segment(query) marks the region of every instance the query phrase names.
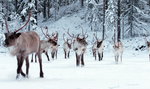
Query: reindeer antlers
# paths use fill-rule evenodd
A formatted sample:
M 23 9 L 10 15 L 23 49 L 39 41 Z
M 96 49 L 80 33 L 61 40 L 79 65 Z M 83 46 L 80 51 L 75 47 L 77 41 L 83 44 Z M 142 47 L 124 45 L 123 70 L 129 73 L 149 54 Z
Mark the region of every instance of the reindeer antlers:
M 46 38 L 50 38 L 50 36 L 48 34 L 48 27 L 47 26 L 45 27 L 46 31 L 46 35 L 43 31 L 41 27 L 41 30 L 42 32 Z
M 29 16 L 27 22 L 20 28 L 14 32 L 17 32 L 26 26 L 30 20 L 30 18 L 32 14 L 30 11 Z
M 75 38 L 74 34 L 71 35 L 69 32 L 69 28 L 67 32 L 67 33 L 70 37 Z
M 31 15 L 32 15 L 30 11 L 29 16 L 27 22 L 20 28 L 17 30 L 13 32 L 17 32 L 26 26 L 30 20 Z M 6 18 L 5 19 L 5 23 L 7 32 L 9 33 L 10 32 L 8 26 L 8 24 Z
M 96 40 L 98 40 L 97 36 L 97 32 L 95 35 L 95 33 L 93 34 Z
M 5 19 L 5 23 L 7 32 L 9 33 L 9 31 L 8 24 L 6 18 Z
M 84 30 L 82 26 L 80 24 L 79 26 L 81 27 L 82 31 L 83 38 L 87 39 L 86 38 L 88 37 L 87 33 L 87 29 L 85 33 L 84 34 Z

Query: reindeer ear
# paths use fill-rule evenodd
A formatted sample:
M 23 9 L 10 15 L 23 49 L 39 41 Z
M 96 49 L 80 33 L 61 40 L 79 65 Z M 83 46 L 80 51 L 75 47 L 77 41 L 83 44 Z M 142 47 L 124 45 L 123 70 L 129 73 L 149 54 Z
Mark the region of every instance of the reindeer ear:
M 15 37 L 18 38 L 21 34 L 22 33 L 16 33 Z

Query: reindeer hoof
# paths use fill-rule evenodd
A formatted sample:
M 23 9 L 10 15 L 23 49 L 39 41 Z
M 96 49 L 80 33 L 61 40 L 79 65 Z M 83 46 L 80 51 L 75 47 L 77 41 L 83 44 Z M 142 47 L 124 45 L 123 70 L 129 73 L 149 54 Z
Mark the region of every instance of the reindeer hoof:
M 30 77 L 27 75 L 24 77 L 28 79 Z
M 77 67 L 81 66 L 79 65 L 81 64 L 76 64 Z
M 21 72 L 21 74 L 24 78 L 26 75 L 24 72 Z
M 20 75 L 21 74 L 17 74 L 16 79 L 19 79 Z
M 44 74 L 42 73 L 40 73 L 40 78 L 44 78 Z

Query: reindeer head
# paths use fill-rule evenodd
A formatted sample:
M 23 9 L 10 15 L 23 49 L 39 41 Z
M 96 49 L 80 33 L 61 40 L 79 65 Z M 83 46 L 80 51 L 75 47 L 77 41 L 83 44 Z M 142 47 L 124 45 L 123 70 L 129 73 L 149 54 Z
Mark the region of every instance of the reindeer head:
M 80 37 L 79 38 L 79 33 L 77 37 L 76 36 L 76 41 L 81 44 L 85 46 L 89 44 L 86 42 L 86 38 L 89 36 L 84 37 L 86 36 Z
M 4 44 L 5 47 L 9 47 L 15 45 L 16 41 L 16 39 L 22 34 L 20 33 L 12 32 L 10 33 L 5 33 L 5 37 Z
M 103 40 L 99 41 L 97 41 L 97 48 L 100 48 L 103 42 Z
M 116 49 L 118 49 L 122 47 L 123 46 L 121 41 L 117 42 L 116 42 L 113 47 Z
M 73 48 L 74 50 L 81 49 L 86 49 L 86 47 L 88 44 L 86 40 L 88 36 L 86 33 L 87 33 L 87 30 L 84 34 L 83 31 L 83 27 L 82 29 L 82 36 L 81 34 L 77 34 L 76 37 L 73 33 L 72 36 L 69 32 L 69 30 L 68 28 L 68 32 L 67 32 L 69 36 L 73 39 Z
M 57 31 L 54 33 L 52 33 L 52 37 L 51 37 L 53 40 L 57 42 L 58 40 L 58 32 Z
M 55 46 L 57 45 L 57 42 L 54 40 L 50 38 L 49 37 L 48 42 Z
M 2 44 L 6 47 L 9 47 L 15 45 L 17 39 L 21 34 L 22 33 L 17 33 L 17 32 L 27 25 L 28 21 L 29 22 L 31 15 L 31 13 L 30 13 L 27 21 L 22 27 L 17 30 L 13 32 L 10 32 L 8 28 L 7 20 L 5 18 L 5 22 L 7 33 L 4 33 L 5 37 L 4 43 Z
M 48 42 L 54 46 L 58 45 L 57 44 L 58 38 L 58 32 L 54 33 L 51 34 L 53 35 L 49 35 L 48 32 L 48 27 L 47 26 L 45 27 L 46 33 L 44 33 L 41 27 L 42 32 L 48 40 Z
M 94 34 L 96 33 L 93 34 L 96 40 L 97 49 L 98 48 L 100 48 L 103 42 L 103 40 L 98 39 L 97 34 L 98 33 Z
M 64 44 L 68 44 L 67 45 L 71 50 L 72 40 L 68 38 L 66 40 L 65 37 L 65 32 L 63 35 Z

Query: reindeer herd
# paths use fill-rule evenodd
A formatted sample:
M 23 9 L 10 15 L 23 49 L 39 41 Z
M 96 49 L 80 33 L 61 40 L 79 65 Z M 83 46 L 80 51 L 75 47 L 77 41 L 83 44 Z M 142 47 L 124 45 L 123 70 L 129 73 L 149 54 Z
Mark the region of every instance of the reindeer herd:
M 37 61 L 36 57 L 38 57 L 39 64 L 40 70 L 40 77 L 43 78 L 44 76 L 43 70 L 42 67 L 42 60 L 41 56 L 43 52 L 46 56 L 48 61 L 50 61 L 49 55 L 48 54 L 48 50 L 50 50 L 51 55 L 52 59 L 56 58 L 57 60 L 57 55 L 58 47 L 60 46 L 58 43 L 58 32 L 52 33 L 52 35 L 49 35 L 48 28 L 48 27 L 41 28 L 41 30 L 46 39 L 47 40 L 40 40 L 40 39 L 39 35 L 35 32 L 34 31 L 24 32 L 18 32 L 22 29 L 27 25 L 30 19 L 31 15 L 30 13 L 27 21 L 22 27 L 17 30 L 13 32 L 10 32 L 8 28 L 7 21 L 5 20 L 6 27 L 7 33 L 5 33 L 5 37 L 4 44 L 5 47 L 11 48 L 11 49 L 10 53 L 17 58 L 17 74 L 16 78 L 18 79 L 21 75 L 24 77 L 28 77 L 29 71 L 29 55 L 32 54 L 32 57 L 31 62 L 34 62 L 34 59 L 33 61 L 34 58 L 36 63 Z M 75 53 L 76 57 L 76 66 L 83 66 L 85 65 L 84 60 L 84 55 L 86 51 L 88 44 L 87 39 L 88 37 L 87 32 L 84 32 L 82 27 L 82 33 L 76 34 L 71 34 L 70 35 L 69 30 L 65 33 L 64 32 L 63 37 L 64 42 L 63 44 L 64 58 L 67 59 L 70 57 L 70 50 L 73 49 Z M 92 48 L 93 56 L 97 61 L 97 57 L 98 55 L 98 60 L 101 61 L 103 60 L 103 51 L 105 46 L 104 45 L 104 40 L 100 40 L 97 36 L 97 34 L 95 34 L 93 35 L 96 40 L 93 45 Z M 121 62 L 122 62 L 123 46 L 122 42 L 120 41 L 116 42 L 115 41 L 113 48 L 114 48 L 115 62 L 118 63 L 119 59 L 119 57 Z M 25 59 L 26 65 L 26 73 L 23 72 L 22 67 Z M 149 42 L 146 40 L 149 51 L 150 49 L 150 42 Z M 70 38 L 71 39 L 67 38 L 67 34 Z M 149 54 L 149 60 L 150 58 L 150 52 Z M 45 29 L 45 33 L 44 31 Z

